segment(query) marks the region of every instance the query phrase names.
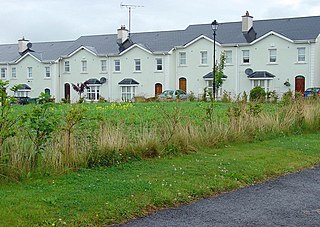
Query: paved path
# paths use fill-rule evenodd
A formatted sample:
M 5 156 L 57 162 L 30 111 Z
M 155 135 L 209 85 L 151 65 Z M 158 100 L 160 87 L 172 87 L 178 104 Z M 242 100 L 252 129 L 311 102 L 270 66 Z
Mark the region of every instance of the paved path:
M 307 170 L 297 173 L 288 175 L 272 181 L 242 189 L 215 197 L 201 200 L 189 205 L 184 205 L 178 208 L 162 210 L 146 218 L 134 220 L 123 226 L 187 226 L 320 226 L 320 167 Z

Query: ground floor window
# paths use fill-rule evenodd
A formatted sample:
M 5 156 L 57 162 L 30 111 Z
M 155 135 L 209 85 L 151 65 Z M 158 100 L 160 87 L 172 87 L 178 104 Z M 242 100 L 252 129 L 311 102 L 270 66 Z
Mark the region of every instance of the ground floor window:
M 206 84 L 207 90 L 208 93 L 213 94 L 213 80 L 206 80 Z M 223 90 L 222 92 L 222 87 L 218 87 L 220 88 L 216 88 L 216 93 L 215 97 L 218 98 L 220 98 L 222 96 Z
M 269 80 L 261 79 L 255 79 L 257 80 L 252 80 L 252 88 L 259 86 L 260 87 L 264 89 L 266 91 L 264 92 L 269 92 L 270 90 L 270 86 L 271 82 L 269 78 Z
M 122 101 L 126 101 L 124 102 L 130 101 L 134 98 L 136 91 L 136 87 L 134 86 L 121 86 L 121 97 Z
M 87 91 L 86 98 L 93 101 L 98 101 L 100 97 L 100 86 L 95 84 L 96 85 L 89 85 L 91 84 L 87 85 L 88 86 Z
M 29 97 L 29 93 L 30 95 L 31 90 L 27 89 L 18 89 L 15 93 L 14 95 L 16 98 Z

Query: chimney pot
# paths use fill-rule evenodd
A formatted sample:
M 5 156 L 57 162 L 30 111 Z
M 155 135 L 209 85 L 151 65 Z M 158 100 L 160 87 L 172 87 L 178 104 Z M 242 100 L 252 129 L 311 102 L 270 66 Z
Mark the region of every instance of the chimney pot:
M 247 13 L 243 16 L 242 17 L 242 32 L 245 33 L 249 32 L 249 31 L 253 26 L 253 17 L 251 16 L 250 15 L 248 11 L 245 12 Z

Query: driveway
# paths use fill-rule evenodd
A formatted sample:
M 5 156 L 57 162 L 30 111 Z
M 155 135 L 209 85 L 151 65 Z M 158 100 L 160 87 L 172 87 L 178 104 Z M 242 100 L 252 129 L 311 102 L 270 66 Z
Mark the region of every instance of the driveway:
M 320 226 L 320 167 L 306 170 L 296 173 L 281 177 L 275 180 L 241 189 L 236 191 L 219 195 L 219 196 L 201 200 L 189 205 L 184 205 L 178 208 L 162 210 L 145 218 L 134 220 L 122 226 L 199 226 Z

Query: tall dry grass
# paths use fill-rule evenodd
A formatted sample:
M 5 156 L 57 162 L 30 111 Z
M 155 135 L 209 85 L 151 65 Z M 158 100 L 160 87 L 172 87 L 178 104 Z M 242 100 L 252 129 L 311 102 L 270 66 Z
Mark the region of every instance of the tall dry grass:
M 203 120 L 203 124 L 193 124 L 192 122 L 182 123 L 182 117 L 179 109 L 167 116 L 161 124 L 153 123 L 136 125 L 112 124 L 102 120 L 97 125 L 95 131 L 75 126 L 70 136 L 65 130 L 57 130 L 42 151 L 37 170 L 33 169 L 31 164 L 35 154 L 33 143 L 25 133 L 21 132 L 6 140 L 3 146 L 4 155 L 1 159 L 0 168 L 0 175 L 13 179 L 18 179 L 34 172 L 47 173 L 64 171 L 70 169 L 91 167 L 99 165 L 110 166 L 137 159 L 158 157 L 165 155 L 174 155 L 193 152 L 202 147 L 214 147 L 233 142 L 243 142 L 273 138 L 280 135 L 320 130 L 320 101 L 304 100 L 299 99 L 286 105 L 279 107 L 277 111 L 260 111 L 258 105 L 241 102 L 232 104 L 229 109 L 227 120 L 217 117 L 211 117 Z

